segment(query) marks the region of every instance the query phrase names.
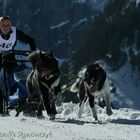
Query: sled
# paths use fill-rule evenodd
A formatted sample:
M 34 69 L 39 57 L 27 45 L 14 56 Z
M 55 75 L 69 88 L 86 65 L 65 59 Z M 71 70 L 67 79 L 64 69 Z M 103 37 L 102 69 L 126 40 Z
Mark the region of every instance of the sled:
M 7 55 L 6 56 L 2 58 L 2 64 L 1 75 L 3 72 L 3 88 L 1 89 L 2 91 L 2 115 L 5 116 L 9 115 L 9 111 L 12 109 L 16 109 L 17 112 L 16 117 L 26 105 L 26 100 L 28 96 L 27 90 L 25 93 L 25 96 L 23 92 L 21 96 L 19 93 L 19 89 L 23 86 L 24 86 L 26 90 L 26 79 L 27 75 L 31 72 L 32 69 L 24 64 L 26 62 L 30 63 L 26 60 L 23 60 L 22 57 L 19 58 L 21 59 L 15 59 L 16 63 L 20 63 L 21 64 L 16 66 L 9 76 L 8 74 L 7 76 L 6 71 L 4 65 L 4 64 L 7 60 L 6 61 Z M 27 57 L 30 52 L 31 51 L 12 50 L 14 51 L 10 51 L 9 54 L 13 53 L 15 56 L 15 57 L 20 55 L 20 56 L 25 56 Z M 14 91 L 12 90 L 11 92 L 11 88 L 10 90 L 9 85 L 11 85 L 14 84 L 16 85 L 15 89 L 17 90 L 13 93 L 10 93 Z M 10 76 L 14 76 L 14 81 L 12 81 L 8 86 L 8 83 L 10 80 Z M 9 77 L 9 81 L 7 80 Z M 8 62 L 10 62 L 9 59 Z M 12 60 L 11 63 L 13 62 Z

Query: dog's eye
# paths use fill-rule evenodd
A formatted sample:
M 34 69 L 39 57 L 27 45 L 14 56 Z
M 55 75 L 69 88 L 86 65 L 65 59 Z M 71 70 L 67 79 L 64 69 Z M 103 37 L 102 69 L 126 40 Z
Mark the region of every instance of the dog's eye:
M 93 84 L 95 82 L 95 78 L 93 78 L 90 80 L 90 84 Z
M 93 84 L 93 81 L 90 81 L 91 84 Z
M 94 84 L 93 83 L 93 81 L 91 80 L 87 83 L 90 85 Z

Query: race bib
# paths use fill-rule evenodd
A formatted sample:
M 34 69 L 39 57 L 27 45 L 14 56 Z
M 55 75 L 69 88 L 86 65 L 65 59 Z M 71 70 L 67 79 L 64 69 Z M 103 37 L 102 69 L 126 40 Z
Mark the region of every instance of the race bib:
M 12 48 L 16 41 L 16 28 L 15 27 L 11 27 L 12 33 L 10 34 L 10 38 L 7 40 L 3 39 L 1 36 L 0 34 L 0 52 L 12 50 Z

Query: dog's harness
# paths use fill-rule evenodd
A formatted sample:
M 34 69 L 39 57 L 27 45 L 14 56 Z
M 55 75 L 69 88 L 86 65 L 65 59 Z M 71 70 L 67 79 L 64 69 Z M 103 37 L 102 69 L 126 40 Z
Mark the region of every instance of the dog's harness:
M 44 81 L 40 81 L 40 83 L 50 91 L 53 89 L 53 88 L 58 86 L 60 82 L 60 77 L 59 77 L 51 84 L 50 88 Z M 53 77 L 55 75 L 50 75 L 50 77 L 45 80 L 47 80 Z
M 87 97 L 88 95 L 88 90 L 90 93 L 90 89 L 89 86 L 85 80 L 84 82 L 85 94 Z

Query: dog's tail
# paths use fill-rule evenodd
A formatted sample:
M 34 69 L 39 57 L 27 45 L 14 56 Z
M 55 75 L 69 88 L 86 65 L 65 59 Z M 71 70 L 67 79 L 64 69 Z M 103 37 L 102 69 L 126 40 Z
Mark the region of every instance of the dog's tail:
M 78 78 L 75 83 L 73 83 L 70 89 L 71 92 L 79 92 L 79 90 L 80 78 Z

